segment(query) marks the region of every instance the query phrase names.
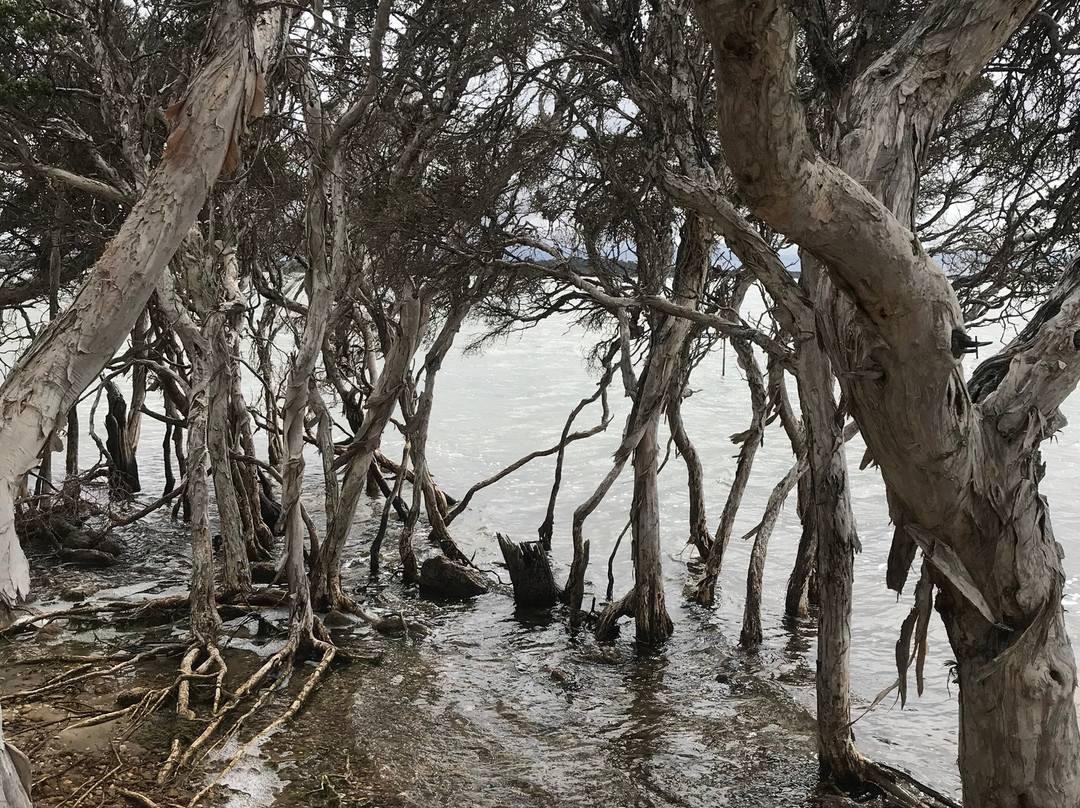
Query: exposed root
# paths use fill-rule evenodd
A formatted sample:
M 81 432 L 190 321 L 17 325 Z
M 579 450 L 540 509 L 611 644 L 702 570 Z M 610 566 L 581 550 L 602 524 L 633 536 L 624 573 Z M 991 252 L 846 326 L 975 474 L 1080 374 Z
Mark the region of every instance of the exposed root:
M 599 616 L 595 630 L 595 635 L 598 640 L 610 640 L 617 636 L 618 632 L 617 620 L 621 617 L 626 616 L 633 617 L 636 609 L 636 597 L 635 590 L 631 589 L 627 594 L 617 601 L 607 604 Z
M 260 685 L 273 670 L 281 664 L 287 668 L 290 664 L 295 650 L 289 644 L 267 660 L 262 667 L 246 680 L 237 690 L 228 704 L 219 707 L 213 714 L 213 718 L 204 730 L 177 759 L 170 755 L 157 778 L 159 784 L 167 781 L 178 768 L 187 766 L 207 743 L 247 695 Z
M 89 780 L 80 787 L 81 793 L 75 801 L 71 804 L 71 808 L 77 808 L 95 789 L 99 787 L 119 771 L 123 766 L 123 764 L 118 764 L 100 777 Z
M 128 800 L 137 805 L 143 806 L 143 808 L 160 808 L 160 806 L 147 796 L 139 792 L 123 788 L 116 788 L 117 793 L 128 799 Z
M 140 705 L 136 704 L 119 710 L 103 713 L 80 720 L 65 726 L 65 731 L 73 729 L 91 727 L 127 716 L 135 712 Z
M 920 782 L 907 773 L 883 763 L 867 760 L 862 774 L 865 781 L 880 790 L 890 801 L 903 808 L 962 808 L 959 804 L 943 794 Z
M 426 636 L 431 632 L 424 624 L 417 621 L 408 622 L 401 612 L 385 617 L 381 617 L 366 610 L 349 597 L 342 596 L 336 606 L 337 610 L 356 616 L 380 633 L 391 634 L 401 634 L 417 636 Z M 351 659 L 356 657 L 346 652 Z M 338 653 L 343 653 L 341 648 Z
M 284 713 L 247 741 L 229 760 L 215 778 L 196 794 L 188 804 L 188 808 L 194 808 L 240 760 L 250 748 L 287 722 L 297 714 L 336 656 L 337 650 L 334 646 L 315 639 L 315 645 L 323 649 L 323 656 L 318 666 L 305 683 L 300 692 Z
M 35 689 L 14 694 L 7 700 L 11 703 L 21 703 L 42 697 L 92 678 L 108 676 L 146 660 L 176 652 L 183 648 L 183 644 L 171 644 L 141 652 L 106 669 L 92 670 L 73 676 L 70 671 L 55 677 L 44 685 Z M 76 670 L 85 670 L 85 666 L 81 666 Z
M 177 704 L 177 714 L 189 720 L 194 720 L 196 716 L 189 706 L 190 678 L 194 673 L 193 666 L 200 649 L 199 645 L 192 645 L 183 658 L 179 668 L 181 677 L 178 685 Z
M 10 636 L 47 625 L 57 620 L 101 616 L 111 614 L 119 616 L 126 622 L 134 622 L 144 618 L 151 614 L 170 611 L 186 607 L 188 603 L 188 596 L 170 596 L 143 601 L 135 602 L 116 601 L 28 615 L 16 620 L 0 630 L 0 636 Z

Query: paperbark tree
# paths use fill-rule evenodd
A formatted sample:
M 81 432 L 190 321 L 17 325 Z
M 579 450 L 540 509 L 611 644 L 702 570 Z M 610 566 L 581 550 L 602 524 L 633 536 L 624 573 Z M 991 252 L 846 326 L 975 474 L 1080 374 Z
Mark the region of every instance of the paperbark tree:
M 1080 800 L 1080 742 L 1074 700 L 1076 670 L 1061 608 L 1062 570 L 1044 499 L 1038 495 L 1040 441 L 1049 434 L 1058 406 L 1080 381 L 1080 356 L 1074 336 L 1080 326 L 1080 293 L 1074 276 L 1062 283 L 1037 323 L 973 398 L 960 373 L 960 356 L 970 347 L 960 307 L 946 277 L 910 230 L 923 151 L 951 103 L 1037 3 L 932 3 L 897 43 L 847 86 L 848 127 L 830 163 L 813 144 L 796 87 L 796 28 L 785 6 L 774 1 L 754 4 L 701 0 L 697 15 L 714 46 L 720 135 L 732 173 L 752 210 L 820 261 L 832 285 L 817 296 L 833 317 L 824 342 L 840 373 L 842 389 L 888 488 L 891 516 L 898 527 L 890 560 L 889 585 L 901 587 L 917 548 L 922 548 L 956 660 L 960 687 L 960 769 L 968 808 L 1076 805 Z
M 197 215 L 219 173 L 232 171 L 239 159 L 239 141 L 249 114 L 262 110 L 257 39 L 252 36 L 250 19 L 238 0 L 224 0 L 217 6 L 206 45 L 207 57 L 181 101 L 168 111 L 174 126 L 162 160 L 120 230 L 96 264 L 71 305 L 38 338 L 0 386 L 0 445 L 5 446 L 0 461 L 0 600 L 9 605 L 28 594 L 29 570 L 14 527 L 14 497 L 25 476 L 34 467 L 47 439 L 133 328 L 159 277 Z
M 308 74 L 303 77 L 304 108 L 308 130 L 313 146 L 310 162 L 308 196 L 306 212 L 306 245 L 309 265 L 308 290 L 309 307 L 297 353 L 291 359 L 283 413 L 282 494 L 282 514 L 285 530 L 285 569 L 291 597 L 291 642 L 302 643 L 310 640 L 313 624 L 310 587 L 304 563 L 304 529 L 300 501 L 304 470 L 304 422 L 312 392 L 313 377 L 333 305 L 335 284 L 341 279 L 348 254 L 341 152 L 345 137 L 363 118 L 374 101 L 381 77 L 383 39 L 389 23 L 391 0 L 380 0 L 370 40 L 367 78 L 364 90 L 332 126 L 324 117 L 319 92 Z M 327 534 L 337 512 L 337 504 L 327 501 Z M 333 213 L 333 225 L 328 246 L 327 221 Z M 330 486 L 336 494 L 336 483 Z
M 238 142 L 250 111 L 261 106 L 261 93 L 249 22 L 237 1 L 227 0 L 218 7 L 207 51 L 210 55 L 181 101 L 169 111 L 174 128 L 160 166 L 69 308 L 43 332 L 0 386 L 0 440 L 6 448 L 0 461 L 0 598 L 10 603 L 25 595 L 29 587 L 28 569 L 14 530 L 13 492 L 34 465 L 47 437 L 131 331 L 159 276 L 201 208 L 209 189 L 220 172 L 233 170 L 238 161 Z
M 615 460 L 633 451 L 634 486 L 630 517 L 635 577 L 634 587 L 627 595 L 605 608 L 598 621 L 597 635 L 609 635 L 619 615 L 628 614 L 634 616 L 637 641 L 647 645 L 659 645 L 671 635 L 673 626 L 666 608 L 661 564 L 659 495 L 657 484 L 659 448 L 657 438 L 659 421 L 666 406 L 674 373 L 681 367 L 681 357 L 693 330 L 693 322 L 683 317 L 656 314 L 645 368 L 638 382 L 634 405 L 625 428 L 623 441 Z M 699 304 L 710 266 L 709 256 L 712 234 L 698 213 L 690 212 L 684 225 L 675 270 L 672 293 L 673 303 L 694 310 Z

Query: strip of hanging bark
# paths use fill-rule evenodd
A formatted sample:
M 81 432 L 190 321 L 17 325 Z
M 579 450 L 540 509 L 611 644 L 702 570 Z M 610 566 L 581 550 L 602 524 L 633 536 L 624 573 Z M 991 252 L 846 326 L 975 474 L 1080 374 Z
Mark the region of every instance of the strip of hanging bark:
M 742 538 L 755 537 L 747 575 L 747 593 L 739 644 L 745 648 L 754 648 L 762 642 L 763 637 L 761 615 L 761 605 L 763 576 L 768 543 L 785 500 L 796 483 L 808 471 L 808 463 L 804 461 L 793 466 L 785 476 L 774 488 L 769 497 L 762 520 Z
M 989 623 L 1005 630 L 1010 630 L 996 619 L 986 598 L 961 560 L 948 544 L 937 541 L 932 534 L 915 524 L 909 524 L 904 527 L 914 537 L 925 557 L 934 567 Z
M 933 587 L 927 566 L 925 562 L 915 590 L 915 601 L 911 611 L 902 624 L 900 634 L 895 646 L 895 654 L 898 677 L 897 683 L 901 707 L 905 706 L 907 698 L 907 672 L 912 662 L 918 660 L 916 672 L 918 694 L 923 695 L 923 664 L 925 660 L 927 639 L 927 632 L 932 606 Z M 914 636 L 914 648 L 911 647 Z
M 558 601 L 561 594 L 554 580 L 549 557 L 540 542 L 527 542 L 515 543 L 502 533 L 497 533 L 497 539 L 513 584 L 515 604 L 520 608 L 529 609 L 545 609 L 555 605 Z

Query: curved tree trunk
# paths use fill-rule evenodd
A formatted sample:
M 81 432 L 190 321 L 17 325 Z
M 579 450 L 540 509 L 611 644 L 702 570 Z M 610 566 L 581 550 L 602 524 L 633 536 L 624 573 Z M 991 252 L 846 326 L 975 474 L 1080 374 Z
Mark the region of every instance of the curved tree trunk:
M 69 308 L 40 335 L 0 387 L 0 443 L 6 448 L 0 460 L 0 598 L 9 603 L 25 595 L 29 586 L 28 569 L 14 529 L 14 493 L 36 461 L 46 438 L 120 346 L 138 318 L 158 278 L 197 215 L 217 175 L 236 166 L 239 138 L 256 95 L 257 62 L 252 46 L 251 25 L 236 0 L 223 0 L 217 8 L 208 61 L 193 79 L 183 100 L 172 111 L 175 124 L 161 163 Z
M 699 16 L 715 47 L 721 140 L 742 192 L 756 214 L 818 257 L 843 294 L 831 294 L 826 346 L 841 372 L 842 389 L 889 490 L 890 513 L 897 526 L 889 584 L 901 587 L 916 544 L 931 564 L 938 605 L 957 661 L 960 684 L 960 767 L 967 808 L 1025 805 L 1034 808 L 1080 804 L 1080 742 L 1074 698 L 1077 670 L 1062 618 L 1060 557 L 1038 484 L 1041 475 L 1038 447 L 1060 404 L 1080 380 L 1080 356 L 1073 337 L 1080 326 L 1080 261 L 1075 264 L 1030 328 L 1009 346 L 993 375 L 995 384 L 967 389 L 959 369 L 966 343 L 962 312 L 943 272 L 910 233 L 920 160 L 946 110 L 1037 3 L 967 2 L 933 4 L 894 47 L 852 83 L 848 133 L 838 148 L 842 170 L 815 155 L 795 88 L 795 25 L 786 10 L 769 1 L 751 7 L 717 0 L 698 3 Z
M 458 546 L 449 532 L 445 499 L 438 490 L 428 469 L 426 451 L 437 374 L 477 296 L 486 284 L 484 276 L 476 280 L 472 289 L 463 290 L 454 301 L 440 330 L 425 357 L 424 368 L 425 375 L 424 386 L 418 401 L 415 413 L 408 419 L 406 426 L 410 441 L 410 450 L 414 471 L 414 486 L 421 486 L 428 522 L 431 529 L 430 538 L 437 543 L 444 554 L 452 560 L 467 565 L 471 563 Z

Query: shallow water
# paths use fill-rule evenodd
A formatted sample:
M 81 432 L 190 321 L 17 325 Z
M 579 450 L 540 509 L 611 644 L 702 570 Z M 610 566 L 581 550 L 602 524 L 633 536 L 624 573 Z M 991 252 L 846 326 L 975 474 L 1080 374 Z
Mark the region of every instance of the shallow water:
M 441 607 L 414 601 L 391 581 L 382 598 L 409 613 L 422 611 L 433 632 L 426 639 L 392 640 L 358 629 L 342 639 L 382 650 L 385 663 L 375 668 L 352 666 L 325 682 L 293 731 L 273 740 L 278 755 L 295 761 L 236 782 L 242 788 L 270 788 L 279 805 L 303 805 L 323 774 L 338 776 L 346 762 L 377 805 L 634 806 L 801 805 L 811 798 L 814 776 L 812 710 L 815 631 L 811 620 L 784 627 L 783 596 L 799 533 L 792 500 L 775 528 L 766 569 L 763 646 L 751 655 L 734 648 L 741 623 L 749 543 L 737 539 L 757 522 L 770 490 L 793 460 L 778 426 L 766 434 L 723 570 L 715 609 L 690 606 L 683 593 L 695 574 L 687 540 L 685 470 L 673 455 L 660 478 L 668 603 L 676 633 L 661 653 L 640 656 L 632 645 L 632 628 L 615 644 L 597 645 L 588 634 L 571 635 L 562 621 L 515 616 L 509 596 L 497 591 L 465 606 Z M 429 451 L 435 478 L 453 495 L 525 454 L 555 444 L 568 411 L 595 388 L 583 359 L 590 337 L 551 321 L 476 355 L 452 354 L 439 377 Z M 895 680 L 893 643 L 911 601 L 885 590 L 884 571 L 891 534 L 880 477 L 874 470 L 856 471 L 863 448 L 857 438 L 849 447 L 853 499 L 863 551 L 857 558 L 851 682 L 857 710 Z M 932 786 L 957 796 L 955 688 L 949 689 L 945 632 L 934 618 L 925 694 L 902 710 L 889 698 L 854 725 L 860 748 L 876 758 L 904 767 Z M 187 532 L 161 512 L 131 531 L 124 566 L 90 573 L 63 567 L 36 572 L 35 586 L 47 607 L 62 606 L 56 595 L 69 587 L 99 589 L 94 599 L 139 598 L 186 591 Z M 749 414 L 744 383 L 732 355 L 718 351 L 695 373 L 684 409 L 687 428 L 703 459 L 710 523 L 715 527 L 734 469 L 735 447 L 727 437 L 746 428 Z M 543 458 L 476 496 L 470 509 L 451 528 L 461 547 L 494 576 L 500 575 L 495 530 L 519 540 L 533 539 L 546 509 L 554 461 Z M 569 515 L 606 473 L 629 405 L 613 399 L 614 419 L 605 434 L 569 448 L 553 547 L 557 578 L 563 578 L 570 558 Z M 1069 427 L 1045 452 L 1049 472 L 1043 486 L 1066 557 L 1066 608 L 1080 601 L 1080 513 L 1073 494 L 1078 430 Z M 593 547 L 586 602 L 605 599 L 607 556 L 624 525 L 631 495 L 626 473 L 584 530 Z M 361 503 L 345 581 L 356 592 L 366 583 L 367 549 L 381 503 Z M 318 464 L 311 461 L 306 482 L 308 510 L 321 526 L 322 502 Z M 141 469 L 147 502 L 162 489 L 160 458 L 145 458 Z M 626 539 L 614 563 L 616 598 L 633 582 Z M 142 444 L 152 452 L 160 445 L 159 423 L 145 419 Z M 579 429 L 595 423 L 599 407 L 579 416 Z M 395 534 L 385 542 L 386 569 L 392 569 Z M 123 645 L 124 636 L 97 636 L 101 645 Z M 1065 413 L 1080 419 L 1080 400 L 1074 400 Z M 260 649 L 258 643 L 235 639 L 236 648 Z M 1075 636 L 1080 623 L 1071 611 L 1066 617 Z

